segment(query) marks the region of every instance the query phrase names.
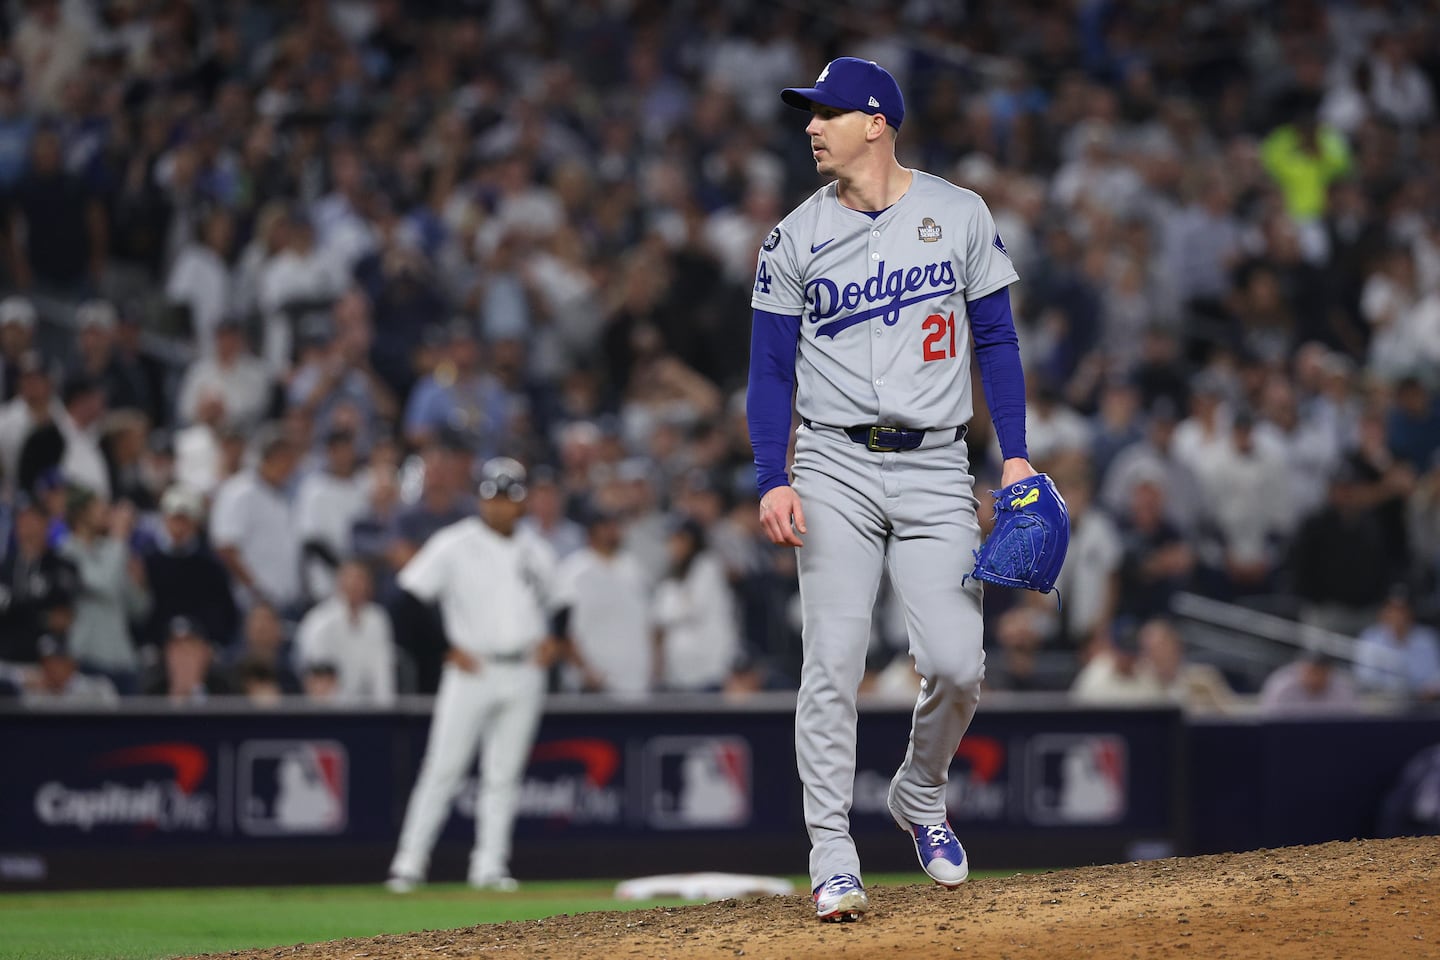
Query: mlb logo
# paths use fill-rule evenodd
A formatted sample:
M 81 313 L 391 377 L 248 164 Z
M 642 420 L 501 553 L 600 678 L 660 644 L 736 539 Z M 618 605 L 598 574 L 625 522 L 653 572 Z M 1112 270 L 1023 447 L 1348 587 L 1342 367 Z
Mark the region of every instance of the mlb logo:
M 747 741 L 734 737 L 665 737 L 650 740 L 645 746 L 644 783 L 646 814 L 649 824 L 656 829 L 720 829 L 744 827 L 750 822 L 752 808 L 751 752 Z
M 1027 811 L 1033 822 L 1046 825 L 1108 824 L 1123 820 L 1128 810 L 1128 758 L 1125 740 L 1115 735 L 1043 735 L 1032 738 L 1026 748 Z
M 244 834 L 262 837 L 335 834 L 344 831 L 348 822 L 348 755 L 344 746 L 333 741 L 269 740 L 242 743 L 237 756 L 237 823 Z

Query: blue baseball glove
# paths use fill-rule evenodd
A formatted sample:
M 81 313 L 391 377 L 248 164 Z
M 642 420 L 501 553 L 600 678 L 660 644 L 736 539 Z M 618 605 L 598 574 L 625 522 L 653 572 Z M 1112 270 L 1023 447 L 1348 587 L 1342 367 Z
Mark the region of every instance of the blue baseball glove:
M 990 491 L 995 499 L 995 525 L 990 535 L 975 553 L 976 561 L 973 576 L 977 579 L 1009 587 L 1023 588 L 1049 593 L 1053 588 L 1064 561 L 1069 542 L 1070 524 L 1067 506 L 1051 479 L 1043 472 L 998 491 Z

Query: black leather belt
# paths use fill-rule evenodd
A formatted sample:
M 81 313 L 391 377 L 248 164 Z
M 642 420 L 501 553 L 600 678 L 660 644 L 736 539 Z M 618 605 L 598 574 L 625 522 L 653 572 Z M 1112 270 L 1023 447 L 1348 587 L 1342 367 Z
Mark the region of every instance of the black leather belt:
M 916 430 L 884 425 L 871 425 L 838 428 L 855 443 L 864 445 L 867 449 L 877 452 L 894 452 L 912 450 L 925 446 L 938 446 L 960 441 L 966 436 L 967 426 L 962 425 L 952 430 L 947 429 L 934 431 Z M 808 428 L 814 429 L 817 425 L 808 420 L 802 420 Z

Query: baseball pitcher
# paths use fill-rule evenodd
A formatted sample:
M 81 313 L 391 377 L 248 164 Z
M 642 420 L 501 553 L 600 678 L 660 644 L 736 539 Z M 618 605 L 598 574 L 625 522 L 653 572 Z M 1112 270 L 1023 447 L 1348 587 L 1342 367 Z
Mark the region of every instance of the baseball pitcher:
M 849 823 L 855 769 L 856 702 L 882 566 L 904 608 L 912 656 L 922 680 L 907 754 L 889 788 L 888 809 L 910 836 L 924 871 L 938 884 L 955 887 L 969 876 L 965 852 L 947 821 L 945 793 L 949 765 L 977 707 L 983 671 L 981 587 L 974 557 L 982 539 L 964 437 L 972 413 L 971 336 L 1002 451 L 1006 503 L 1035 504 L 1027 491 L 1039 482 L 1027 459 L 1023 377 L 1007 288 L 1018 278 L 985 203 L 976 193 L 898 163 L 894 147 L 906 108 L 893 76 L 873 62 L 843 57 L 827 65 L 813 87 L 784 89 L 783 102 L 811 113 L 805 132 L 819 173 L 833 179 L 785 217 L 763 242 L 755 274 L 748 407 L 763 526 L 773 543 L 797 547 L 803 618 L 803 666 L 797 706 L 796 749 L 811 847 L 810 870 L 816 913 L 822 920 L 855 919 L 869 907 Z M 793 398 L 799 418 L 792 480 L 785 468 Z

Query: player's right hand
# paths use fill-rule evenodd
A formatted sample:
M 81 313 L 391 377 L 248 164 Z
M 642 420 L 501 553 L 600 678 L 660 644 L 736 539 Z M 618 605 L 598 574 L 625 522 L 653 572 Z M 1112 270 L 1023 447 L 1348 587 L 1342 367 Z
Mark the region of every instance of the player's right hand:
M 769 490 L 760 501 L 759 511 L 761 524 L 771 542 L 778 545 L 800 547 L 804 545 L 799 535 L 807 532 L 800 499 L 791 486 L 783 485 Z
M 474 674 L 481 672 L 482 666 L 478 659 L 465 651 L 455 647 L 449 647 L 446 654 L 446 661 L 463 671 Z

